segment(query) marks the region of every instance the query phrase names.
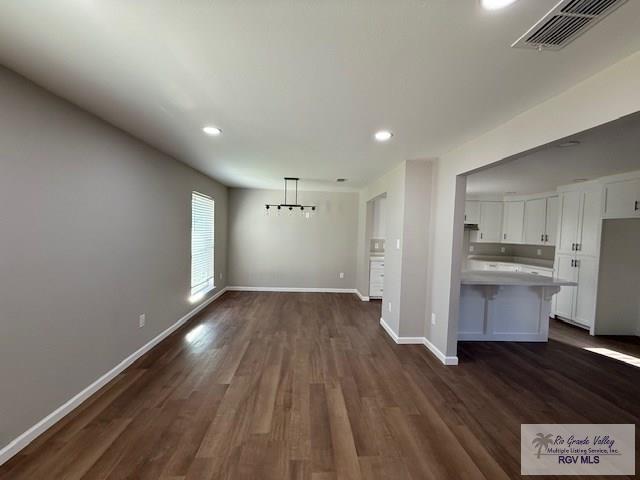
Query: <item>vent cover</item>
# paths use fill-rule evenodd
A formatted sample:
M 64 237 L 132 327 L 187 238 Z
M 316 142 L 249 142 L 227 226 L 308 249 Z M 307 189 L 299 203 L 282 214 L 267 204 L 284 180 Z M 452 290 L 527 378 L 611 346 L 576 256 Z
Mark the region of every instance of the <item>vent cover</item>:
M 511 46 L 515 48 L 528 48 L 542 50 L 560 50 L 565 46 L 592 27 L 609 14 L 628 0 L 562 0 Z

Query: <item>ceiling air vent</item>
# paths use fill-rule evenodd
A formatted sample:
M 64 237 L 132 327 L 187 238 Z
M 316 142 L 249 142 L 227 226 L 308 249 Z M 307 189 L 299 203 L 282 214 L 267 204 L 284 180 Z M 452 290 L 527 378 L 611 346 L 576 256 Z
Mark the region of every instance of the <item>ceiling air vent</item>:
M 623 4 L 628 0 L 562 0 L 511 46 L 515 48 L 528 48 L 542 50 L 559 50 L 588 30 L 613 11 Z

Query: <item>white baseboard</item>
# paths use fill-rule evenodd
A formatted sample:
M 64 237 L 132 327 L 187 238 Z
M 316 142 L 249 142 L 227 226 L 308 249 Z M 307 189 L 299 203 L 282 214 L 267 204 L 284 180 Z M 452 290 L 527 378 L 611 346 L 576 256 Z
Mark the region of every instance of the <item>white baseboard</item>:
M 5 446 L 0 451 L 0 465 L 6 462 L 27 446 L 39 436 L 60 420 L 79 406 L 92 395 L 112 380 L 140 357 L 150 350 L 228 290 L 224 288 L 212 296 L 205 299 L 202 303 L 182 317 L 175 323 L 125 359 L 69 400 Z
M 360 291 L 356 289 L 355 291 L 356 295 L 361 299 L 359 300 L 366 302 L 370 301 L 370 297 L 368 296 L 363 295 Z
M 445 365 L 458 365 L 458 356 L 447 356 L 434 345 L 425 337 L 423 339 L 425 347 L 429 350 Z
M 398 344 L 419 344 L 423 345 L 445 365 L 458 365 L 458 356 L 447 356 L 443 353 L 425 337 L 399 337 L 381 316 L 380 320 L 380 324 L 390 337 Z
M 386 322 L 381 316 L 380 321 L 380 323 L 383 328 L 392 339 L 393 339 L 395 343 L 399 343 L 399 337 L 393 330 Z
M 263 287 L 241 286 L 230 286 L 226 288 L 229 291 L 241 291 L 264 292 L 298 292 L 321 293 L 344 293 L 357 294 L 357 289 L 328 288 L 323 288 L 291 287 Z

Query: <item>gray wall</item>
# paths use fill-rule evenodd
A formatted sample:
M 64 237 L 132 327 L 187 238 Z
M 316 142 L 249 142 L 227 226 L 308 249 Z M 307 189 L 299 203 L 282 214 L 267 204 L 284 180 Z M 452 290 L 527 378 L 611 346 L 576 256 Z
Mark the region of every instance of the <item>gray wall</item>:
M 338 192 L 299 192 L 300 203 L 318 206 L 316 212 L 308 219 L 302 217 L 299 211 L 290 216 L 285 210 L 278 218 L 273 210 L 268 217 L 265 213 L 265 203 L 282 203 L 282 190 L 229 189 L 229 286 L 271 287 L 335 288 L 354 289 L 356 282 L 356 241 L 358 214 L 358 194 Z M 344 279 L 339 278 L 339 272 L 344 272 Z
M 640 247 L 640 219 L 604 220 L 603 227 L 597 299 L 597 307 L 595 329 L 595 334 L 622 335 L 640 335 L 640 255 L 638 251 Z
M 190 198 L 192 189 L 210 195 L 216 199 L 216 267 L 219 288 L 225 285 L 226 259 L 227 188 L 216 182 L 0 67 L 0 282 L 0 437 L 0 448 L 42 419 L 195 307 L 187 302 L 190 284 Z M 146 327 L 138 329 L 138 314 L 146 313 Z

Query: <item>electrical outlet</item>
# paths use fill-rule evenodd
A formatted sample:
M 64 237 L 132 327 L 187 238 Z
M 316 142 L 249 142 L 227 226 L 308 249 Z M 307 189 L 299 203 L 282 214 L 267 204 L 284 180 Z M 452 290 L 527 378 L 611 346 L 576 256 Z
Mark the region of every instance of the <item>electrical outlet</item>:
M 475 248 L 473 245 L 470 245 L 469 248 L 469 252 L 474 252 Z
M 436 314 L 432 312 L 431 317 L 431 323 L 432 325 L 436 325 Z
M 374 249 L 377 249 L 375 250 L 379 249 L 379 244 L 378 242 L 374 242 Z
M 399 250 L 400 250 L 400 239 L 396 239 L 396 249 Z
M 342 279 L 344 279 L 344 272 L 340 272 L 339 274 L 339 278 Z
M 537 249 L 537 255 L 540 256 L 542 255 L 542 251 L 541 249 Z
M 388 311 L 391 312 L 392 310 L 392 305 L 390 301 L 388 304 Z
M 505 247 L 501 247 L 500 249 L 501 253 L 505 253 L 506 252 L 506 248 Z
M 145 326 L 146 322 L 146 314 L 141 314 L 139 317 L 139 328 L 141 328 Z

